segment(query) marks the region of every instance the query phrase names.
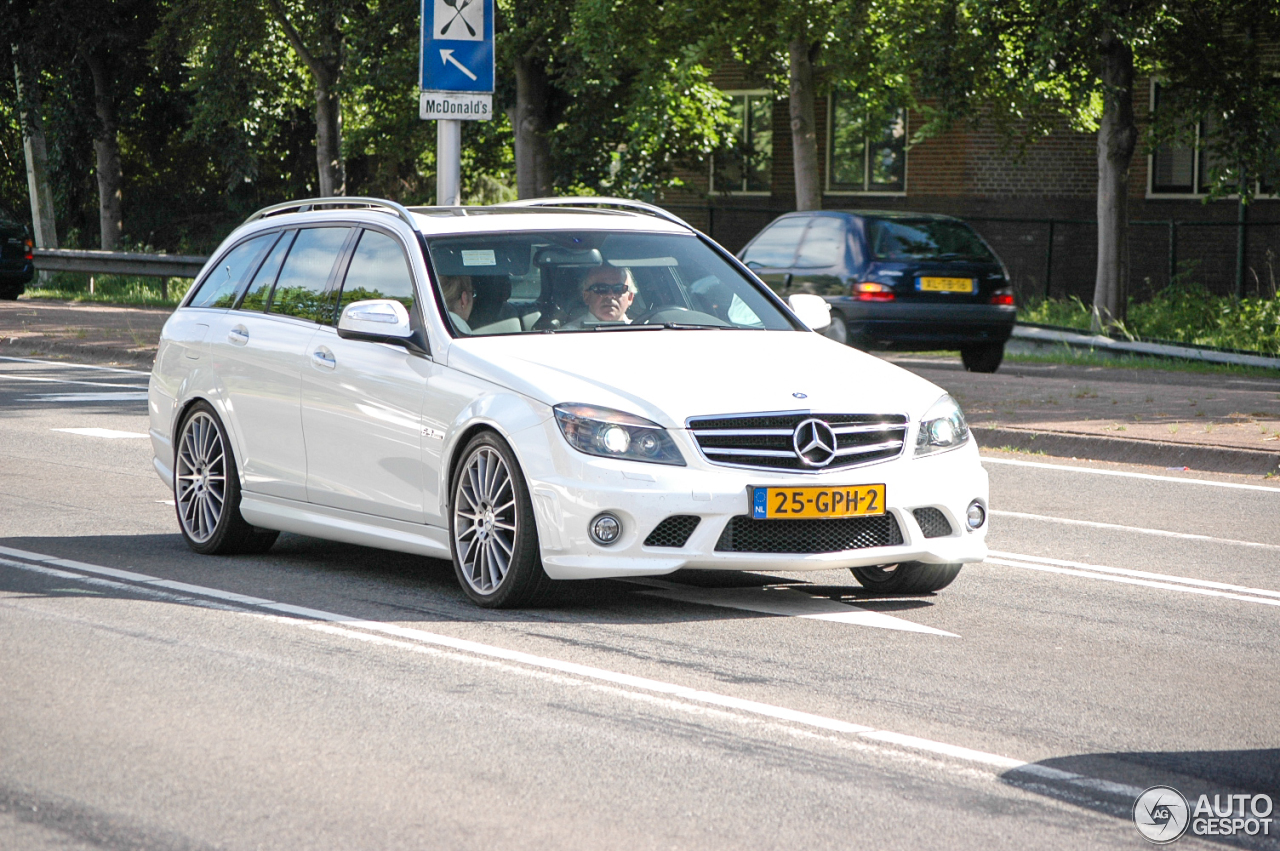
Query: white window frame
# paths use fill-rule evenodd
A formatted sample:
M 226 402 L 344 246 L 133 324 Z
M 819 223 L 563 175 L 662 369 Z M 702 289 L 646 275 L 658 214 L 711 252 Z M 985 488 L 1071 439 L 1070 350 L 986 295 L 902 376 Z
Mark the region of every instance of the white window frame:
M 1147 165 L 1146 200 L 1203 200 L 1208 194 L 1200 190 L 1201 182 L 1201 165 L 1200 134 L 1204 122 L 1202 118 L 1196 122 L 1196 134 L 1192 149 L 1193 155 L 1193 191 L 1189 193 L 1158 191 L 1154 190 L 1154 182 L 1156 151 L 1146 154 Z M 1149 82 L 1149 110 L 1153 115 L 1157 107 L 1157 90 L 1161 82 L 1153 77 Z M 1255 180 L 1254 200 L 1273 200 L 1280 199 L 1280 194 L 1271 194 L 1261 193 L 1261 180 Z M 1222 196 L 1222 200 L 1239 199 L 1238 192 Z
M 832 189 L 832 157 L 834 142 L 835 94 L 830 92 L 827 96 L 825 160 L 825 194 L 833 196 L 888 197 L 903 197 L 908 194 L 909 184 L 909 159 L 905 143 L 903 151 L 903 188 L 899 190 L 871 189 L 854 190 L 848 189 Z M 864 134 L 864 162 L 863 173 L 866 186 L 869 165 L 867 159 L 870 155 L 870 137 Z M 909 138 L 909 111 L 903 108 L 904 137 Z
M 771 149 L 770 158 L 770 188 L 766 190 L 717 189 L 715 177 L 716 169 L 715 153 L 710 156 L 709 181 L 710 192 L 714 194 L 729 195 L 741 197 L 771 197 L 773 193 L 772 182 L 773 160 L 773 154 Z M 770 128 L 772 133 L 772 110 L 777 99 L 772 91 L 764 89 L 743 89 L 741 90 L 722 90 L 722 94 L 730 98 L 743 97 L 768 97 L 770 101 Z

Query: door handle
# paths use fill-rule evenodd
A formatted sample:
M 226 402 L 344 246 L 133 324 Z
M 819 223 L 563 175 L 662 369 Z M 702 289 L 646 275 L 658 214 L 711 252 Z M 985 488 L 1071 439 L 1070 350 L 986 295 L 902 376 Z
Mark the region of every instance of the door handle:
M 249 334 L 246 328 L 241 325 L 237 325 L 230 330 L 227 336 L 228 342 L 234 345 L 242 346 L 247 344 L 249 340 Z
M 331 370 L 336 369 L 336 360 L 331 351 L 325 347 L 321 347 L 313 351 L 312 356 L 312 362 L 315 367 Z

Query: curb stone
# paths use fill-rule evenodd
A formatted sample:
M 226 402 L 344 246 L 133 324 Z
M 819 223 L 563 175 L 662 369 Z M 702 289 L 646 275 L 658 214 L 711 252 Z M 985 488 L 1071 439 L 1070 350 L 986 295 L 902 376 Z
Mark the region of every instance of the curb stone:
M 999 427 L 970 426 L 981 447 L 992 449 L 1007 447 L 1022 451 L 1038 451 L 1050 456 L 1085 458 L 1091 460 L 1168 467 L 1187 467 L 1192 470 L 1257 475 L 1276 473 L 1280 467 L 1280 452 L 1182 444 L 1163 441 L 1135 440 L 1094 435 Z

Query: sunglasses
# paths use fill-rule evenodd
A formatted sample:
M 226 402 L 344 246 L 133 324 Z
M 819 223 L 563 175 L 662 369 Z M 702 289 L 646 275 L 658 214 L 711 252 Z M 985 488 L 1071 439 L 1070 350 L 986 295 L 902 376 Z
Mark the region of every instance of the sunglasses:
M 601 283 L 596 283 L 587 287 L 587 291 L 599 295 L 610 295 L 619 296 L 628 291 L 628 285 L 625 283 L 609 284 Z

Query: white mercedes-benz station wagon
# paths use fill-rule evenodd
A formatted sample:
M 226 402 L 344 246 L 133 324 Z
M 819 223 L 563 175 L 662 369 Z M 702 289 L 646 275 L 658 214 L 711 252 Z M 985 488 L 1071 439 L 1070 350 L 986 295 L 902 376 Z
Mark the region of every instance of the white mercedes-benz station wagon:
M 665 575 L 682 568 L 792 571 L 849 568 L 864 587 L 897 594 L 928 593 L 950 584 L 964 563 L 984 559 L 989 485 L 962 411 L 939 387 L 884 361 L 824 338 L 827 306 L 817 295 L 780 300 L 728 252 L 674 216 L 645 204 L 609 199 L 551 199 L 480 208 L 408 208 L 382 200 L 345 198 L 283 204 L 257 212 L 220 246 L 164 329 L 148 392 L 155 470 L 174 492 L 180 532 L 195 551 L 213 554 L 263 552 L 284 531 L 452 560 L 462 589 L 483 607 L 528 606 L 545 599 L 554 580 Z

